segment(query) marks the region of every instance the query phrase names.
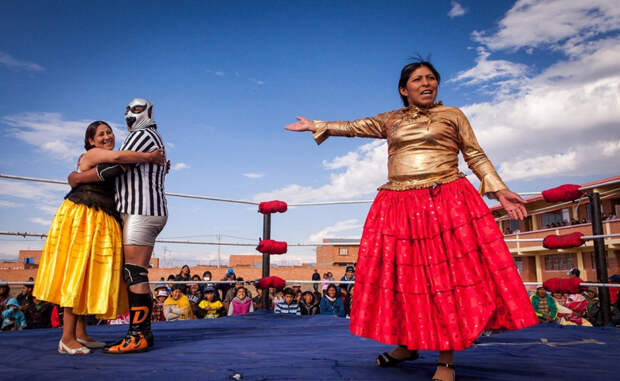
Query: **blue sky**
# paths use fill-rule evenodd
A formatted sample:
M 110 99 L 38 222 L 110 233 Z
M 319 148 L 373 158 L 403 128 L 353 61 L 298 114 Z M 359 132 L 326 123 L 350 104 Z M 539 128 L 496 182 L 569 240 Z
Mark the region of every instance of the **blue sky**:
M 125 105 L 134 97 L 146 97 L 155 104 L 155 117 L 174 168 L 167 178 L 166 191 L 262 201 L 273 199 L 298 202 L 372 198 L 386 177 L 384 142 L 361 139 L 330 139 L 318 148 L 308 134 L 286 133 L 282 127 L 299 115 L 326 120 L 350 120 L 401 107 L 396 87 L 401 67 L 417 54 L 430 57 L 442 76 L 439 97 L 446 104 L 461 107 L 472 123 L 480 141 L 510 187 L 516 191 L 534 191 L 568 182 L 580 183 L 618 174 L 620 147 L 620 12 L 612 1 L 602 0 L 583 2 L 529 0 L 523 1 L 337 1 L 240 1 L 233 3 L 202 1 L 155 1 L 146 5 L 117 1 L 95 2 L 5 1 L 0 4 L 0 132 L 4 148 L 0 153 L 0 173 L 62 180 L 75 166 L 88 122 L 100 118 L 116 125 L 118 148 L 125 133 L 122 118 Z M 224 241 L 256 240 L 262 234 L 262 220 L 253 207 L 169 197 L 170 219 L 160 237 L 211 240 L 220 232 Z M 272 237 L 297 243 L 328 237 L 359 237 L 368 205 L 295 208 L 273 218 Z M 46 232 L 67 187 L 0 180 L 0 230 Z M 168 263 L 208 263 L 216 258 L 216 247 L 157 246 L 154 252 Z M 20 248 L 41 248 L 41 241 L 0 237 L 0 257 L 14 258 Z M 293 249 L 278 261 L 314 261 L 314 249 Z M 249 249 L 224 247 L 221 255 L 253 252 Z

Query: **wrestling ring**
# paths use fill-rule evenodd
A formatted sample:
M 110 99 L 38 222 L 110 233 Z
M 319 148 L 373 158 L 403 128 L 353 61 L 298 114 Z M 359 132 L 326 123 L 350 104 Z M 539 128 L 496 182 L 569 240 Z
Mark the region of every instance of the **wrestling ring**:
M 62 356 L 55 351 L 60 333 L 57 329 L 41 329 L 0 333 L 0 371 L 4 379 L 19 380 L 59 379 L 68 380 L 100 379 L 159 380 L 338 380 L 428 380 L 435 370 L 436 354 L 422 351 L 420 359 L 402 364 L 395 368 L 377 368 L 374 358 L 389 347 L 377 342 L 352 335 L 349 331 L 347 319 L 321 315 L 309 316 L 288 316 L 259 311 L 255 313 L 225 318 L 152 323 L 157 345 L 146 353 L 117 356 L 105 355 L 99 352 L 86 356 Z M 521 330 L 496 333 L 490 336 L 481 336 L 473 347 L 455 354 L 458 380 L 609 380 L 620 372 L 620 330 L 612 327 L 594 327 L 538 325 Z M 585 282 L 580 285 L 598 287 L 604 319 L 605 305 L 609 306 L 609 288 L 620 286 L 608 283 L 604 241 L 620 234 L 603 234 L 598 192 L 575 186 L 561 186 L 543 196 L 548 202 L 570 202 L 588 197 L 591 203 L 592 234 L 550 235 L 542 239 L 513 239 L 505 242 L 542 242 L 548 248 L 578 247 L 588 241 L 594 241 L 597 276 L 597 282 Z M 373 200 L 340 201 L 288 204 L 281 201 L 258 202 L 174 193 L 166 193 L 172 197 L 181 197 L 242 204 L 256 205 L 263 216 L 263 235 L 259 243 L 157 240 L 169 244 L 252 246 L 263 254 L 263 277 L 269 276 L 270 255 L 286 253 L 287 247 L 333 245 L 329 243 L 290 243 L 271 240 L 271 215 L 291 207 L 338 204 L 369 203 Z M 89 333 L 100 340 L 112 341 L 126 333 L 125 325 L 89 327 Z M 62 184 L 66 182 L 0 174 L 1 178 Z M 0 235 L 44 238 L 45 234 L 26 232 L 0 231 Z M 288 283 L 312 283 L 312 281 L 287 280 Z M 25 284 L 29 282 L 7 282 L 11 284 Z M 184 283 L 218 283 L 201 281 Z M 524 285 L 538 285 L 534 281 Z M 523 195 L 542 194 L 538 192 Z

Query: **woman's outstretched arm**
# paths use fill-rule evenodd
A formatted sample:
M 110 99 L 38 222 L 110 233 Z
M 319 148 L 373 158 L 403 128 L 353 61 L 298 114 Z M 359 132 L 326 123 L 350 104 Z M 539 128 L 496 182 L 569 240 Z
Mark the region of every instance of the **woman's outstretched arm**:
M 298 122 L 286 125 L 285 129 L 291 131 L 309 131 L 313 132 L 313 137 L 319 145 L 330 136 L 362 137 L 377 138 L 386 138 L 385 124 L 390 114 L 391 113 L 384 113 L 370 118 L 365 118 L 352 121 L 340 121 L 328 122 L 317 120 L 312 121 L 304 117 L 298 116 Z

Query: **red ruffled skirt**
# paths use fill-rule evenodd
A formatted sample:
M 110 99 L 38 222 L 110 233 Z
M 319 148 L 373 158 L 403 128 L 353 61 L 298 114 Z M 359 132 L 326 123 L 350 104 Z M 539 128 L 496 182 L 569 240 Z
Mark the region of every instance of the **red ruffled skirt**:
M 386 344 L 405 345 L 410 349 L 439 351 L 464 349 L 470 347 L 484 329 L 519 329 L 539 323 L 527 293 L 503 238 L 487 206 L 467 179 L 462 178 L 437 187 L 404 191 L 380 190 L 371 207 L 364 228 L 356 270 L 356 279 L 350 327 L 352 334 L 373 339 Z

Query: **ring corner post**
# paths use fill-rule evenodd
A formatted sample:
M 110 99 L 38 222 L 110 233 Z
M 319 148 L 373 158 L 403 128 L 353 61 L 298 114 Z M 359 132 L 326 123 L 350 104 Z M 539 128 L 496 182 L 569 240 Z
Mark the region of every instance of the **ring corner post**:
M 604 238 L 597 238 L 593 240 L 594 246 L 594 253 L 597 276 L 598 283 L 608 283 L 607 258 L 607 254 L 605 250 Z M 590 205 L 590 213 L 593 235 L 604 235 L 602 223 L 600 197 L 599 193 L 594 191 L 588 194 Z M 602 322 L 604 326 L 610 324 L 611 318 L 610 295 L 608 287 L 599 287 L 599 296 L 601 311 Z
M 262 239 L 266 240 L 270 239 L 271 227 L 271 214 L 266 212 L 263 216 L 263 235 Z M 265 278 L 270 276 L 270 253 L 263 253 L 262 270 L 262 277 Z M 269 293 L 269 289 L 263 290 L 262 299 L 262 308 L 266 310 L 268 307 Z

